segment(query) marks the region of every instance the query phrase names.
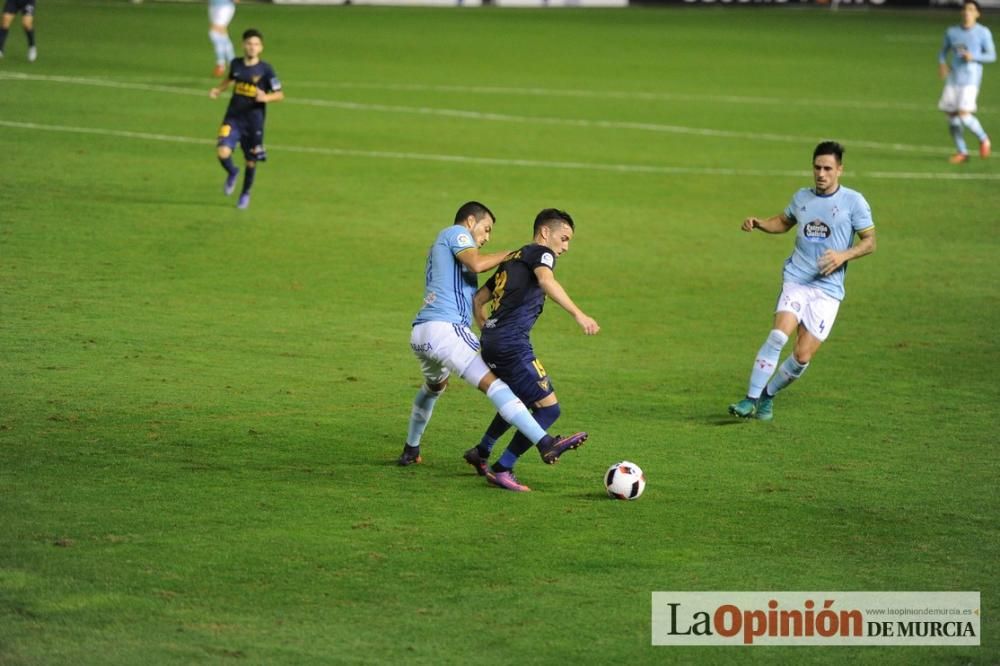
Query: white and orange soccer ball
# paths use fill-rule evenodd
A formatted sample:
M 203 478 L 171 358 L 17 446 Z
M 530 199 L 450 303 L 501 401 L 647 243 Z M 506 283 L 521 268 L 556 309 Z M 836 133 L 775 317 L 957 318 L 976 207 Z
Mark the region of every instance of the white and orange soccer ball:
M 638 499 L 643 493 L 646 483 L 645 475 L 639 466 L 629 461 L 620 461 L 609 467 L 604 477 L 605 485 L 609 497 L 616 499 L 627 500 Z

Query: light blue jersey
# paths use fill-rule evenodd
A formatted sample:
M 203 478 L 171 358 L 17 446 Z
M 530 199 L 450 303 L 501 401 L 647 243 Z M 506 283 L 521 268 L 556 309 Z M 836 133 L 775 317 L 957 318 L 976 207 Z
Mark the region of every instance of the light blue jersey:
M 213 7 L 230 6 L 234 4 L 232 0 L 209 0 L 209 5 Z
M 980 87 L 983 73 L 983 63 L 991 63 L 996 61 L 996 51 L 991 32 L 988 28 L 977 23 L 971 29 L 965 29 L 959 25 L 949 27 L 946 31 L 943 44 L 938 59 L 940 63 L 946 63 L 951 52 L 950 72 L 947 81 L 950 85 Z M 962 56 L 966 51 L 974 56 L 972 61 L 966 62 Z
M 429 251 L 426 266 L 424 304 L 414 320 L 413 325 L 430 321 L 440 321 L 471 326 L 473 296 L 478 288 L 478 275 L 464 266 L 456 257 L 462 251 L 478 247 L 471 233 L 465 226 L 454 224 L 439 233 Z
M 854 234 L 874 227 L 870 206 L 861 193 L 841 185 L 836 192 L 828 195 L 818 195 L 812 189 L 804 188 L 796 192 L 783 214 L 797 225 L 795 246 L 792 254 L 786 261 L 784 268 L 784 280 L 812 286 L 839 300 L 843 300 L 845 293 L 844 285 L 847 263 L 830 275 L 822 276 L 818 264 L 818 259 L 827 250 L 844 251 L 852 247 Z

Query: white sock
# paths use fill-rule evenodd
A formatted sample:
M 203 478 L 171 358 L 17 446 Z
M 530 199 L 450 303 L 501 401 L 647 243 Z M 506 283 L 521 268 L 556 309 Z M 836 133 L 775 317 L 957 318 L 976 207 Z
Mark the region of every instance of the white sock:
M 804 373 L 809 364 L 800 364 L 795 358 L 794 354 L 790 354 L 778 369 L 778 370 L 768 383 L 766 389 L 768 394 L 773 396 L 797 379 Z
M 430 420 L 437 399 L 444 391 L 434 392 L 423 384 L 414 399 L 408 428 L 407 445 L 413 447 L 419 446 L 421 438 Z
M 971 114 L 967 116 L 959 116 L 960 119 L 963 125 L 971 131 L 978 139 L 981 142 L 987 139 L 987 135 L 980 122 L 976 116 Z
M 788 336 L 778 329 L 773 329 L 758 352 L 751 372 L 747 396 L 754 399 L 759 397 L 768 381 L 775 371 L 782 349 L 788 340 Z
M 496 408 L 501 417 L 513 426 L 535 445 L 546 436 L 545 430 L 539 425 L 525 405 L 513 393 L 507 384 L 497 378 L 489 387 L 486 394 Z
M 949 118 L 949 128 L 951 135 L 956 147 L 957 152 L 961 154 L 967 154 L 968 150 L 963 133 L 963 125 L 961 119 L 957 116 L 953 116 Z

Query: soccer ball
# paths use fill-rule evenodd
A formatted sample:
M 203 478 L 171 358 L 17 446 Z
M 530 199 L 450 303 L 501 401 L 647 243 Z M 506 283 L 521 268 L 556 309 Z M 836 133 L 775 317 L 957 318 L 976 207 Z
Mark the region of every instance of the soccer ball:
M 631 500 L 638 499 L 643 493 L 646 482 L 644 473 L 635 463 L 628 461 L 621 461 L 611 466 L 607 471 L 604 478 L 607 492 L 612 499 Z

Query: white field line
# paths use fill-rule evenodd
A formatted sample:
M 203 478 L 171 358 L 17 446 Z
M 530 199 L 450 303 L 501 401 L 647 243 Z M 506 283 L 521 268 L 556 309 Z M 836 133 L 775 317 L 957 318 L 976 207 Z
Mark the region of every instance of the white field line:
M 480 121 L 543 125 L 552 125 L 585 128 L 628 130 L 771 142 L 811 144 L 817 138 L 772 133 L 748 132 L 652 123 L 606 120 L 592 120 L 539 116 L 527 116 L 431 107 L 402 106 L 292 97 L 283 103 L 348 110 L 446 117 Z M 35 81 L 91 86 L 206 97 L 208 90 L 94 78 L 0 73 L 0 79 Z M 852 147 L 862 147 L 885 151 L 947 154 L 952 151 L 946 147 L 867 141 L 842 138 L 842 142 Z
M 459 155 L 331 148 L 308 146 L 291 146 L 268 144 L 271 149 L 285 152 L 366 158 L 485 165 L 489 166 L 576 170 L 663 175 L 721 176 L 744 177 L 790 177 L 808 179 L 811 175 L 810 171 L 665 166 L 651 165 L 528 160 Z M 0 120 L 0 126 L 14 129 L 96 135 L 130 139 L 211 146 L 216 143 L 213 139 L 107 129 L 45 124 Z M 1000 174 L 970 174 L 957 171 L 928 173 L 920 172 L 875 172 L 844 172 L 847 177 L 902 180 L 1000 181 Z
M 781 106 L 791 106 L 815 108 L 836 108 L 866 110 L 883 110 L 927 112 L 936 110 L 936 96 L 922 103 L 878 100 L 843 100 L 839 99 L 821 100 L 796 98 L 792 99 L 757 96 L 688 94 L 684 93 L 600 90 L 508 86 L 484 86 L 408 83 L 378 83 L 368 82 L 295 80 L 295 88 L 353 89 L 410 92 L 436 92 L 510 96 L 559 97 L 618 100 L 704 102 L 723 104 Z M 174 83 L 191 83 L 195 78 L 188 77 L 158 77 L 158 80 Z M 135 77 L 116 77 L 116 81 L 145 81 L 148 79 Z M 108 81 L 113 80 L 103 77 L 89 77 L 95 81 Z M 931 95 L 938 94 L 935 88 Z

